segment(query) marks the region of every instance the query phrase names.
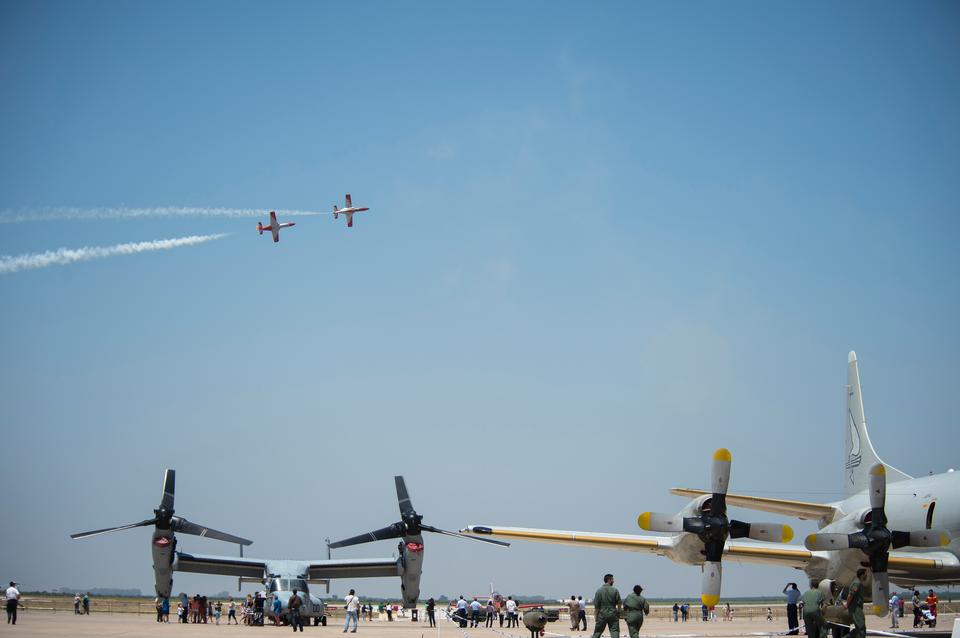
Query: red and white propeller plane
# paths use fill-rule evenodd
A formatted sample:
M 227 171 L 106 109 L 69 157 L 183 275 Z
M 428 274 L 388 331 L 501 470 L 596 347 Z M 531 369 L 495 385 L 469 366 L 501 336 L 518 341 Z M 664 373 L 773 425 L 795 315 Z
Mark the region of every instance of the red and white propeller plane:
M 333 206 L 333 215 L 336 220 L 341 213 L 347 216 L 347 227 L 353 227 L 353 214 L 359 212 L 368 211 L 369 207 L 353 207 L 351 195 L 348 192 L 345 196 L 345 208 L 340 209 L 335 203 Z
M 257 229 L 261 236 L 266 231 L 271 231 L 274 243 L 279 242 L 279 232 L 281 228 L 285 228 L 295 226 L 295 222 L 289 222 L 279 223 L 277 220 L 275 211 L 270 211 L 270 225 L 264 227 L 261 222 L 258 222 Z

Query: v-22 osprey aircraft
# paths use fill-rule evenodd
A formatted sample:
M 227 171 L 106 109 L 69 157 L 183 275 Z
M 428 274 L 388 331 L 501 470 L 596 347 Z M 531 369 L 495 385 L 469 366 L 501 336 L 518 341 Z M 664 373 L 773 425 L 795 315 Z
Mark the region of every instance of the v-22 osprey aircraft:
M 173 585 L 173 572 L 202 573 L 237 577 L 242 582 L 256 582 L 267 586 L 267 609 L 275 597 L 282 602 L 281 618 L 287 620 L 287 602 L 294 588 L 301 594 L 305 603 L 301 613 L 307 623 L 312 619 L 314 624 L 326 624 L 324 603 L 320 598 L 309 593 L 309 584 L 327 584 L 334 578 L 364 578 L 400 576 L 403 590 L 418 596 L 423 545 L 402 545 L 399 558 L 381 558 L 294 560 L 242 557 L 242 546 L 253 544 L 250 540 L 190 522 L 174 514 L 175 471 L 167 468 L 164 479 L 162 499 L 152 518 L 122 526 L 72 534 L 70 538 L 79 539 L 119 530 L 150 526 L 154 527 L 151 543 L 156 593 L 160 597 L 170 597 Z M 176 532 L 236 543 L 241 546 L 241 557 L 190 553 L 178 550 Z
M 252 544 L 250 540 L 194 523 L 174 514 L 175 471 L 167 468 L 164 479 L 162 499 L 152 518 L 126 525 L 73 534 L 70 538 L 79 539 L 139 527 L 154 526 L 151 544 L 157 597 L 170 597 L 173 586 L 173 571 L 238 577 L 241 582 L 263 583 L 267 590 L 267 609 L 277 597 L 282 604 L 281 619 L 287 621 L 287 602 L 294 588 L 303 595 L 304 603 L 301 615 L 317 624 L 326 624 L 324 603 L 321 599 L 309 593 L 308 584 L 328 584 L 332 578 L 367 578 L 399 576 L 401 581 L 401 594 L 406 608 L 415 607 L 419 594 L 424 548 L 421 531 L 429 531 L 502 545 L 509 545 L 502 541 L 476 538 L 422 524 L 422 517 L 413 508 L 402 476 L 395 477 L 397 496 L 403 520 L 387 528 L 329 546 L 333 548 L 354 544 L 357 538 L 401 538 L 398 558 L 321 559 L 314 560 L 267 559 L 244 557 L 238 557 L 190 553 L 178 550 L 176 532 L 216 539 L 245 546 Z

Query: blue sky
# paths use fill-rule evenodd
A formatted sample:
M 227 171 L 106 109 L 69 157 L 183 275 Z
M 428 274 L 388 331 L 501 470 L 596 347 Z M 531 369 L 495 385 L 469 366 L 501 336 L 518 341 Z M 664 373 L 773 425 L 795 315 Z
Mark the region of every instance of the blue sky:
M 153 586 L 145 530 L 73 543 L 67 533 L 145 518 L 156 505 L 164 467 L 178 469 L 178 513 L 254 539 L 253 555 L 323 557 L 323 541 L 394 522 L 393 474 L 406 474 L 414 502 L 432 524 L 452 528 L 479 522 L 633 533 L 639 511 L 680 509 L 668 487 L 705 485 L 712 451 L 723 444 L 734 452 L 734 489 L 830 501 L 840 489 L 846 352 L 858 350 L 872 438 L 886 460 L 915 475 L 956 465 L 953 394 L 958 382 L 958 222 L 960 10 L 952 3 L 602 3 L 422 3 L 3 3 L 0 16 L 0 210 L 28 212 L 55 207 L 243 207 L 326 211 L 347 192 L 372 209 L 348 229 L 328 217 L 299 218 L 277 246 L 255 233 L 256 217 L 0 223 L 0 255 L 214 233 L 231 236 L 208 244 L 0 276 L 0 381 L 4 385 L 0 479 L 8 487 L 0 573 L 34 587 Z M 654 557 L 524 544 L 503 552 L 446 539 L 430 539 L 424 594 L 480 593 L 494 579 L 501 590 L 556 595 L 591 591 L 605 570 L 642 583 L 651 597 L 698 594 L 698 573 Z M 777 593 L 792 571 L 739 565 L 724 572 L 727 594 Z M 233 580 L 177 574 L 174 589 L 221 591 Z M 394 580 L 339 584 L 382 595 L 398 591 Z M 231 547 L 187 537 L 189 550 L 232 553 Z M 343 551 L 342 555 L 389 555 L 391 543 Z

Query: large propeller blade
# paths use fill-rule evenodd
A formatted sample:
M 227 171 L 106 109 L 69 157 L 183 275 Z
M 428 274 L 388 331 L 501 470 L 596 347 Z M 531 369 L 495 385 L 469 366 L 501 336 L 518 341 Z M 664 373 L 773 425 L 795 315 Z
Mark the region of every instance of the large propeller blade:
M 405 529 L 402 523 L 397 523 L 383 528 L 335 542 L 329 544 L 329 548 L 333 549 L 376 541 L 403 537 L 405 534 Z
M 205 537 L 243 545 L 250 545 L 253 541 L 213 529 L 187 520 L 181 517 L 174 516 L 175 486 L 175 470 L 166 469 L 160 506 L 154 510 L 154 517 L 136 523 L 79 533 L 71 534 L 71 538 L 76 539 L 85 538 L 105 533 L 153 525 L 158 529 Z
M 822 533 L 807 535 L 804 545 L 811 550 L 833 550 L 858 549 L 867 554 L 873 577 L 873 611 L 878 616 L 885 616 L 888 609 L 886 602 L 889 598 L 889 585 L 888 566 L 890 549 L 908 546 L 931 547 L 949 544 L 950 536 L 943 530 L 892 531 L 887 528 L 887 517 L 885 511 L 886 485 L 886 472 L 884 464 L 878 463 L 871 466 L 869 473 L 870 484 L 869 499 L 871 510 L 869 519 L 865 524 L 863 530 L 847 534 L 835 533 Z
M 702 569 L 702 602 L 709 607 L 718 604 L 720 595 L 722 575 L 722 555 L 727 538 L 748 538 L 771 542 L 788 542 L 794 536 L 790 526 L 767 523 L 747 523 L 735 520 L 729 520 L 727 516 L 726 497 L 731 472 L 732 456 L 728 449 L 720 448 L 713 455 L 711 470 L 711 483 L 712 495 L 709 500 L 704 502 L 697 516 L 687 516 L 645 512 L 638 517 L 638 525 L 645 530 L 670 533 L 684 532 L 696 535 L 704 544 L 703 554 L 705 559 Z
M 859 532 L 854 534 L 832 533 L 809 534 L 805 540 L 805 545 L 809 550 L 814 551 L 818 550 L 824 551 L 855 548 L 856 549 L 864 549 L 869 545 L 869 541 L 864 533 Z
M 395 476 L 395 483 L 398 503 L 402 520 L 386 527 L 328 544 L 331 549 L 388 539 L 416 536 L 425 531 L 503 546 L 509 546 L 509 542 L 467 535 L 422 524 L 423 516 L 418 514 L 414 509 L 403 476 Z
M 157 520 L 156 518 L 152 519 L 149 519 L 135 523 L 85 532 L 70 534 L 71 539 L 80 539 L 94 536 L 110 532 L 142 527 L 156 524 Z
M 183 518 L 174 516 L 171 520 L 171 529 L 176 532 L 204 537 L 242 545 L 249 545 L 253 543 L 250 540 L 194 523 Z

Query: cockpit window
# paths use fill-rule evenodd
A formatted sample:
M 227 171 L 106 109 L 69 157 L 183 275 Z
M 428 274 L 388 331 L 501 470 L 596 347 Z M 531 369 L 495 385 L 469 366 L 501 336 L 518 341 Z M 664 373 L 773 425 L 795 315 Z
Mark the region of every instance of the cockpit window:
M 273 592 L 277 590 L 276 584 L 279 582 L 279 589 L 283 591 L 291 591 L 295 589 L 299 592 L 303 593 L 308 591 L 306 581 L 299 579 L 275 579 L 271 582 L 270 591 Z

